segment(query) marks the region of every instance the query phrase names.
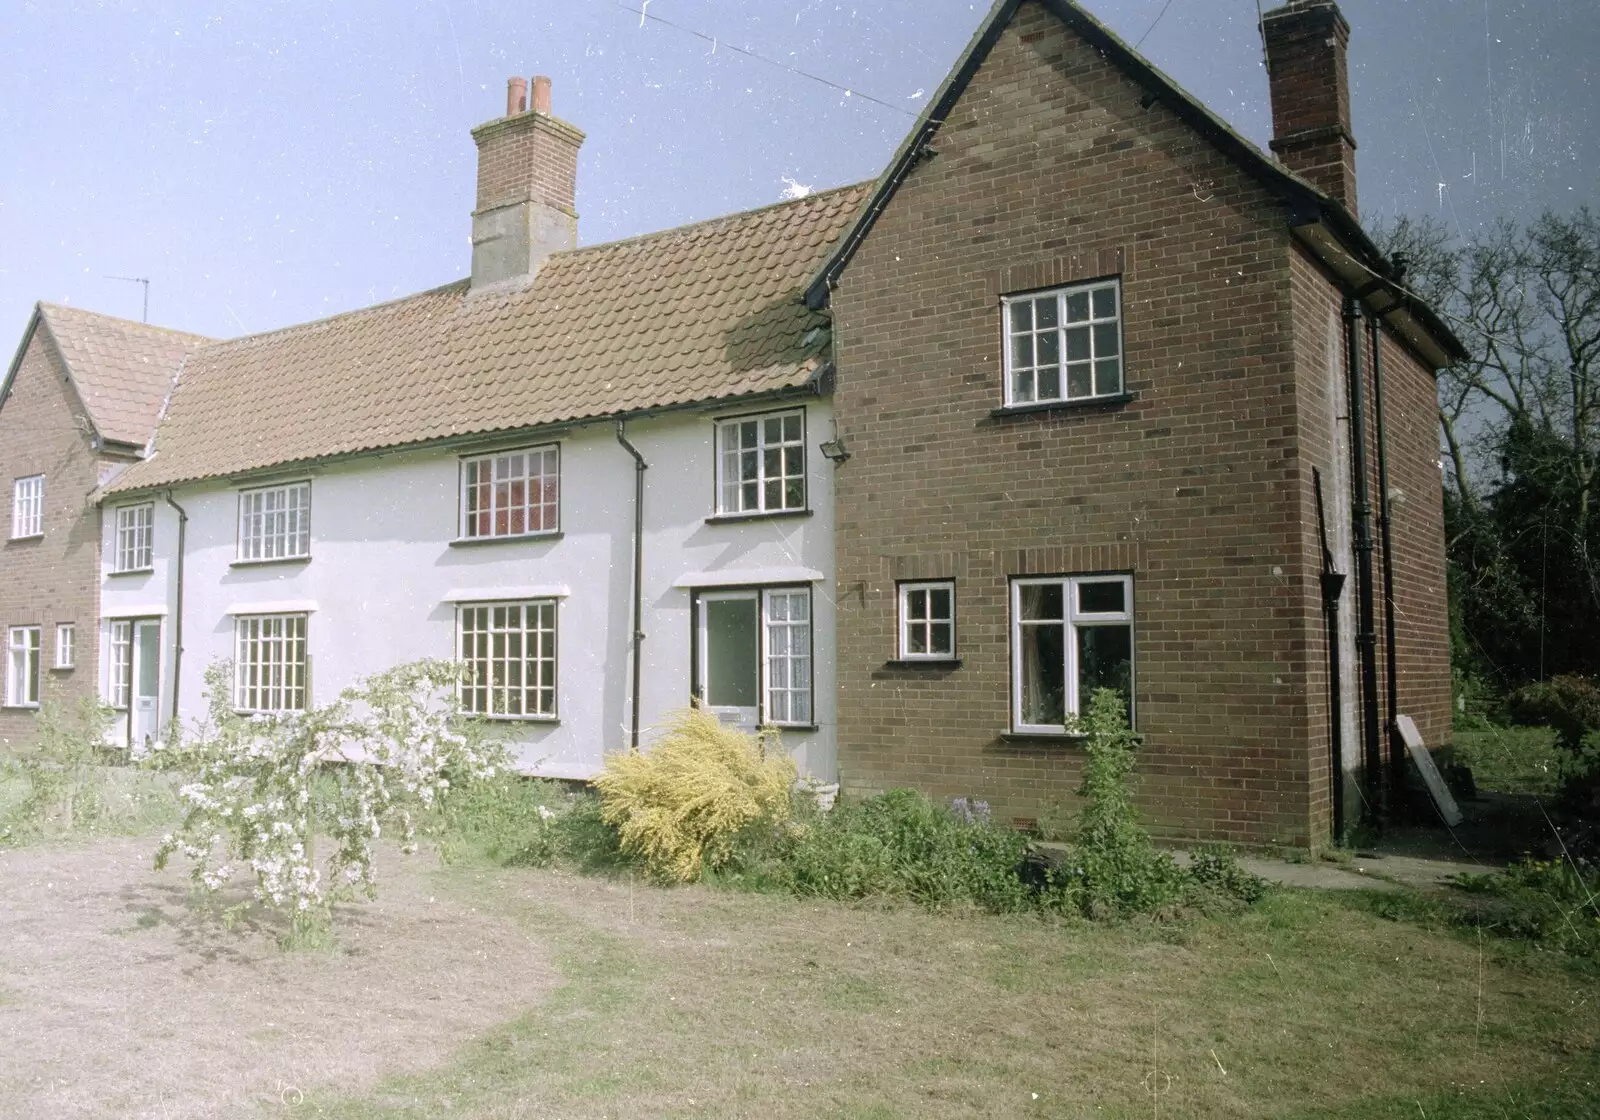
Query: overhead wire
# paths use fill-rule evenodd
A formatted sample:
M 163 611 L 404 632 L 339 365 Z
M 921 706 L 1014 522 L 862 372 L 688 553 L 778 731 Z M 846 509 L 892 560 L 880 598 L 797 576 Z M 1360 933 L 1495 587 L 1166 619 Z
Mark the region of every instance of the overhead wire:
M 617 7 L 640 17 L 641 27 L 646 20 L 658 23 L 711 44 L 714 51 L 718 49 L 728 50 L 817 83 L 842 93 L 846 96 L 864 101 L 916 119 L 918 113 L 804 70 L 791 64 L 768 57 L 750 49 L 732 44 L 717 37 L 648 12 L 648 1 L 641 7 L 634 7 L 617 0 Z
M 1155 29 L 1157 27 L 1173 4 L 1173 0 L 1167 0 L 1155 19 L 1135 44 L 1134 48 L 1136 51 Z

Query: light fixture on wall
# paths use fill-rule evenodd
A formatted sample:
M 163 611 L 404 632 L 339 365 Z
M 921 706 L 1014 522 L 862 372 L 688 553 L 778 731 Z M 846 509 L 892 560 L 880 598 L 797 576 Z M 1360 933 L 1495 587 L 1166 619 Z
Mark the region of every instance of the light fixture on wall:
M 851 457 L 851 453 L 838 433 L 836 423 L 833 438 L 823 442 L 819 445 L 819 449 L 824 457 L 835 464 L 841 464 Z

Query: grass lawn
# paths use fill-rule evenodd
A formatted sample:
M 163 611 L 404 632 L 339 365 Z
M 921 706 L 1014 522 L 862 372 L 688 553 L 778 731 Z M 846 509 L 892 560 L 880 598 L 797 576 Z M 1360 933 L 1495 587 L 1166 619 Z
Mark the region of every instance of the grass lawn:
M 1574 1117 L 1600 1109 L 1600 970 L 1515 944 L 1434 931 L 1378 917 L 1376 896 L 1279 890 L 1246 914 L 1170 926 L 1099 926 L 850 906 L 692 888 L 669 890 L 554 872 L 440 866 L 429 857 L 384 856 L 380 901 L 347 909 L 332 950 L 281 954 L 269 928 L 218 929 L 192 910 L 179 872 L 150 872 L 147 841 L 113 840 L 0 854 L 0 1040 L 0 1115 L 56 1116 L 481 1117 L 1120 1117 Z
M 1560 764 L 1565 754 L 1556 744 L 1554 732 L 1547 728 L 1531 727 L 1511 727 L 1472 731 L 1457 730 L 1453 734 L 1454 760 L 1470 767 L 1475 783 L 1480 789 L 1509 793 L 1520 793 L 1548 796 L 1558 793 L 1561 787 Z

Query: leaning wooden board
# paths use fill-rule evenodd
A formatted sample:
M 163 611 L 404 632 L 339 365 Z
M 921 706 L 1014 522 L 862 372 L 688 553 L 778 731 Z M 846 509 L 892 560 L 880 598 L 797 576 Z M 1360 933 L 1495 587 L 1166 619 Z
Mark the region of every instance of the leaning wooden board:
M 1410 757 L 1420 773 L 1441 816 L 1447 825 L 1453 827 L 1462 823 L 1463 817 L 1458 806 L 1445 783 L 1413 720 L 1407 715 L 1401 714 L 1396 717 L 1396 726 L 1407 748 Z

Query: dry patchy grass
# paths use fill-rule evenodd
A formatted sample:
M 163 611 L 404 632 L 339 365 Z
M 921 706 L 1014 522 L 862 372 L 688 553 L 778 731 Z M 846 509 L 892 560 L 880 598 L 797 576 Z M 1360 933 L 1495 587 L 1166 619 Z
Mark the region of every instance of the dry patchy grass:
M 1577 1116 L 1593 1106 L 1600 1019 L 1594 971 L 1551 955 L 1379 919 L 1355 896 L 1279 891 L 1247 914 L 1178 926 L 1098 926 L 841 905 L 533 871 L 456 868 L 386 857 L 379 903 L 348 909 L 332 952 L 281 954 L 268 930 L 220 931 L 188 910 L 181 877 L 149 872 L 146 845 L 109 842 L 86 849 L 1 854 L 0 1113 L 35 1116 L 498 1117 L 984 1117 Z

